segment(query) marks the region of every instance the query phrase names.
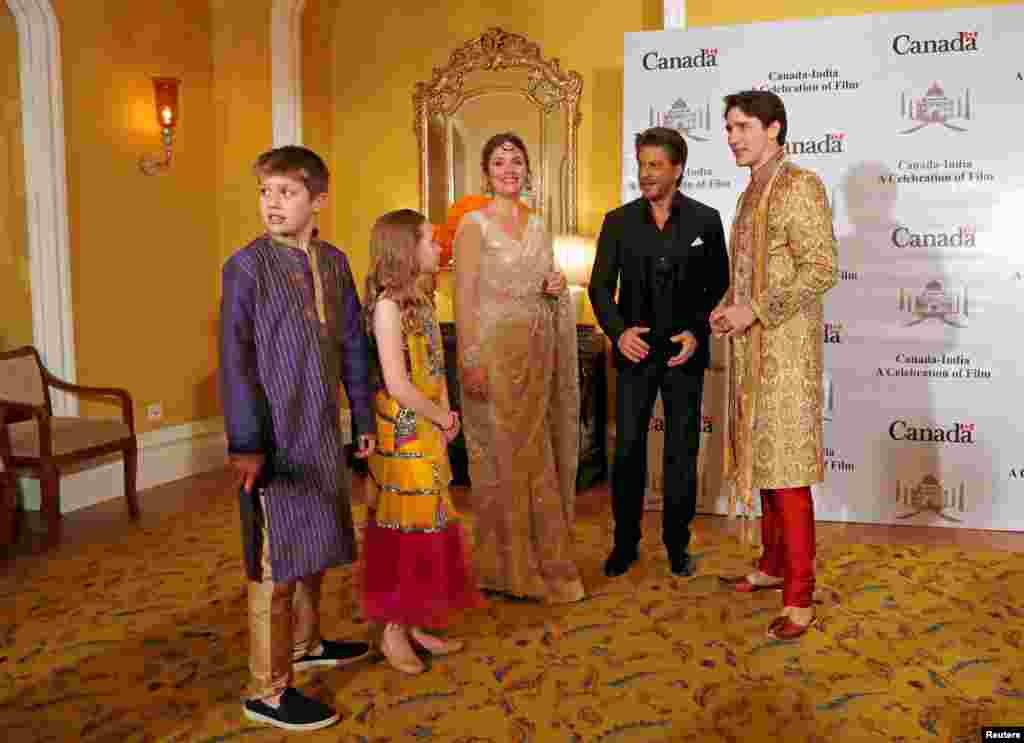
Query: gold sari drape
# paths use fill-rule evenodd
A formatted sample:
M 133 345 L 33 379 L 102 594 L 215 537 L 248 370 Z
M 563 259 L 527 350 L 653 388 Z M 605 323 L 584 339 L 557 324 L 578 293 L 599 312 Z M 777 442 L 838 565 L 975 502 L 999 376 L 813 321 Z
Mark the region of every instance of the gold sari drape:
M 456 322 L 461 370 L 477 366 L 486 372 L 489 394 L 484 401 L 462 394 L 463 424 L 467 443 L 476 522 L 475 555 L 477 572 L 482 588 L 559 603 L 581 599 L 584 593 L 571 548 L 579 438 L 579 393 L 575 318 L 566 289 L 558 299 L 542 293 L 544 274 L 556 269 L 550 237 L 538 216 L 531 216 L 522 240 L 516 241 L 478 210 L 465 216 L 456 238 Z

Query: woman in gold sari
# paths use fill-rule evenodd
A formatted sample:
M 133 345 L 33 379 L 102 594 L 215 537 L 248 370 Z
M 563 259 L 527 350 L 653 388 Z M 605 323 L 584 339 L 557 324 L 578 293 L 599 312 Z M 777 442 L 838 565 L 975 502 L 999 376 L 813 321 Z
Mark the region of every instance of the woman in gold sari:
M 476 525 L 475 544 L 476 571 L 483 589 L 498 593 L 562 603 L 580 600 L 585 592 L 571 550 L 578 446 L 579 399 L 575 321 L 564 276 L 556 268 L 551 238 L 538 214 L 531 214 L 518 198 L 530 174 L 526 145 L 513 133 L 492 136 L 483 149 L 482 169 L 494 199 L 484 208 L 465 215 L 456 233 L 456 324 L 460 366 L 464 431 L 467 442 Z

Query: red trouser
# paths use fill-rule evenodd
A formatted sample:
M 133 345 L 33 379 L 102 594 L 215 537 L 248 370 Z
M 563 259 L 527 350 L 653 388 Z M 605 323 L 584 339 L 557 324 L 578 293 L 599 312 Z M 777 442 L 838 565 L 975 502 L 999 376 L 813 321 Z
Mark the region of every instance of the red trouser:
M 815 582 L 815 521 L 810 487 L 805 487 L 762 490 L 762 539 L 764 548 L 758 567 L 761 572 L 770 576 L 784 578 L 783 589 L 783 606 L 806 608 L 811 606 Z

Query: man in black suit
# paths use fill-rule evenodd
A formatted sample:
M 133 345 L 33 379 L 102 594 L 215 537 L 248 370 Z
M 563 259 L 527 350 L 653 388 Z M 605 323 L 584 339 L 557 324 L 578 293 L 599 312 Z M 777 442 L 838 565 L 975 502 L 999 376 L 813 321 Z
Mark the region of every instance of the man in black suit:
M 637 135 L 635 144 L 642 197 L 605 215 L 588 292 L 600 325 L 615 344 L 616 379 L 616 437 L 612 486 L 615 545 L 605 564 L 606 576 L 623 575 L 637 558 L 647 471 L 647 433 L 657 393 L 661 391 L 665 415 L 663 538 L 674 575 L 691 576 L 695 571 L 688 552 L 689 526 L 696 509 L 697 471 L 704 372 L 709 362 L 709 314 L 725 293 L 730 277 L 722 219 L 716 210 L 679 192 L 687 157 L 687 143 L 677 131 L 656 126 Z

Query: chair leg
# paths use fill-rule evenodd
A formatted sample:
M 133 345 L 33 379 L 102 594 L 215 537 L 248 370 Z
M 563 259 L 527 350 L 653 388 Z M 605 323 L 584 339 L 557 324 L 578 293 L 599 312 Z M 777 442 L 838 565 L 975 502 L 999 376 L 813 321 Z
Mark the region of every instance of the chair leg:
M 40 472 L 41 500 L 41 507 L 47 526 L 47 538 L 50 545 L 56 545 L 60 541 L 62 525 L 61 520 L 62 516 L 60 505 L 60 474 L 57 468 L 53 466 L 44 466 Z
M 17 537 L 17 502 L 14 478 L 6 472 L 0 472 L 0 548 L 8 547 L 15 544 Z
M 133 440 L 131 444 L 126 447 L 124 451 L 124 490 L 128 505 L 129 512 L 132 519 L 139 519 L 139 509 L 137 495 L 138 450 L 136 442 Z

